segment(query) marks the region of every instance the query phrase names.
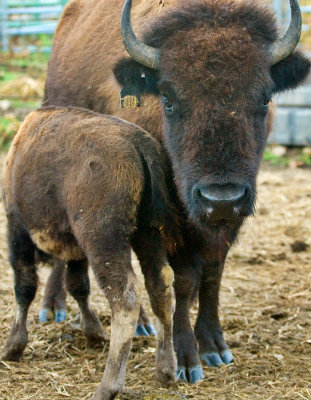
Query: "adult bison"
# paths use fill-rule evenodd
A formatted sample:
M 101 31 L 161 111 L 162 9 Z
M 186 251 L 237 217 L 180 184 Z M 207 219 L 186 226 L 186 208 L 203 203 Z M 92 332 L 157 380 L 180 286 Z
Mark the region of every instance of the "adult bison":
M 177 248 L 170 261 L 175 273 L 176 309 L 174 320 L 174 344 L 177 353 L 180 377 L 193 383 L 204 377 L 200 359 L 213 366 L 231 362 L 233 358 L 224 339 L 218 316 L 218 294 L 225 258 L 245 218 L 253 213 L 256 194 L 256 177 L 267 136 L 265 125 L 269 101 L 274 93 L 297 87 L 310 71 L 310 62 L 299 52 L 294 52 L 301 33 L 301 15 L 297 0 L 290 0 L 292 19 L 286 35 L 279 39 L 274 13 L 258 2 L 226 0 L 146 0 L 136 1 L 132 11 L 134 30 L 141 34 L 141 41 L 134 34 L 130 23 L 131 0 L 126 0 L 122 18 L 123 46 L 119 26 L 123 0 L 116 0 L 112 3 L 107 0 L 71 0 L 65 9 L 57 29 L 51 59 L 49 64 L 44 104 L 81 106 L 103 113 L 112 114 L 140 125 L 161 142 L 171 166 L 166 173 L 182 221 L 184 245 Z M 121 87 L 134 103 L 141 101 L 141 107 L 133 109 L 120 108 L 119 92 Z M 198 293 L 199 309 L 194 331 L 189 320 L 189 308 Z M 130 56 L 126 57 L 124 44 Z

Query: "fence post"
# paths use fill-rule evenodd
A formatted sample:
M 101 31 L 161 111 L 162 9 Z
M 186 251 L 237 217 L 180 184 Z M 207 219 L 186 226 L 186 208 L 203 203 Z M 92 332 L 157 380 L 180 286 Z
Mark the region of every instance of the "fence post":
M 0 22 L 1 24 L 0 29 L 2 44 L 2 50 L 6 52 L 7 51 L 9 50 L 9 46 L 8 29 L 8 7 L 7 0 L 1 0 L 1 18 Z

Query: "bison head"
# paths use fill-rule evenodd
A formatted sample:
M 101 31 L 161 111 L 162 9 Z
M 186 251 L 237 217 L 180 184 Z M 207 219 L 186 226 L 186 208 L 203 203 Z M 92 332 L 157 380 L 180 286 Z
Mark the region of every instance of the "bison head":
M 278 39 L 274 15 L 266 8 L 246 1 L 218 0 L 199 0 L 187 2 L 185 6 L 167 11 L 155 21 L 141 42 L 135 37 L 130 22 L 131 0 L 127 0 L 123 10 L 121 28 L 124 45 L 132 59 L 122 60 L 115 68 L 116 77 L 121 83 L 130 78 L 141 91 L 161 96 L 163 109 L 164 140 L 171 159 L 177 188 L 191 218 L 197 222 L 213 224 L 236 222 L 253 213 L 256 189 L 256 177 L 267 137 L 266 124 L 268 105 L 273 94 L 297 86 L 306 76 L 310 68 L 310 62 L 299 52 L 293 53 L 299 40 L 301 29 L 301 15 L 297 0 L 290 0 L 292 11 L 292 21 L 285 36 Z

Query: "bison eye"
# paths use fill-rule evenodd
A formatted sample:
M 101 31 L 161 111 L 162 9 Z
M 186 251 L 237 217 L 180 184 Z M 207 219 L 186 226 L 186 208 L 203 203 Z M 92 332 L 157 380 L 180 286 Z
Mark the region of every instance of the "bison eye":
M 175 108 L 174 104 L 168 97 L 162 96 L 162 103 L 164 107 L 165 111 L 165 112 L 167 115 L 171 115 L 175 112 Z
M 264 111 L 268 111 L 270 101 L 272 100 L 269 99 L 265 99 L 262 106 Z

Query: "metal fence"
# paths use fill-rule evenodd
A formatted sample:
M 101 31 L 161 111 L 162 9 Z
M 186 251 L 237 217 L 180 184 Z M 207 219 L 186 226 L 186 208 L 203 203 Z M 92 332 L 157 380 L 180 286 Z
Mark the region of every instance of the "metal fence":
M 274 97 L 274 100 L 277 105 L 273 131 L 269 142 L 290 146 L 311 146 L 311 77 L 309 80 L 301 87 L 294 91 L 290 91 Z M 301 0 L 301 9 L 303 16 L 303 35 L 307 42 L 311 43 L 311 0 Z M 280 23 L 284 28 L 284 30 L 288 27 L 290 19 L 290 8 L 287 0 L 273 0 L 273 4 L 278 16 Z M 309 50 L 309 55 L 311 56 L 310 50 L 307 46 L 304 50 Z
M 53 34 L 56 28 L 58 19 L 67 0 L 0 0 L 0 35 L 2 51 L 8 51 L 10 47 L 10 38 L 16 36 L 20 36 L 46 34 Z M 42 48 L 41 51 L 49 51 L 51 48 Z

